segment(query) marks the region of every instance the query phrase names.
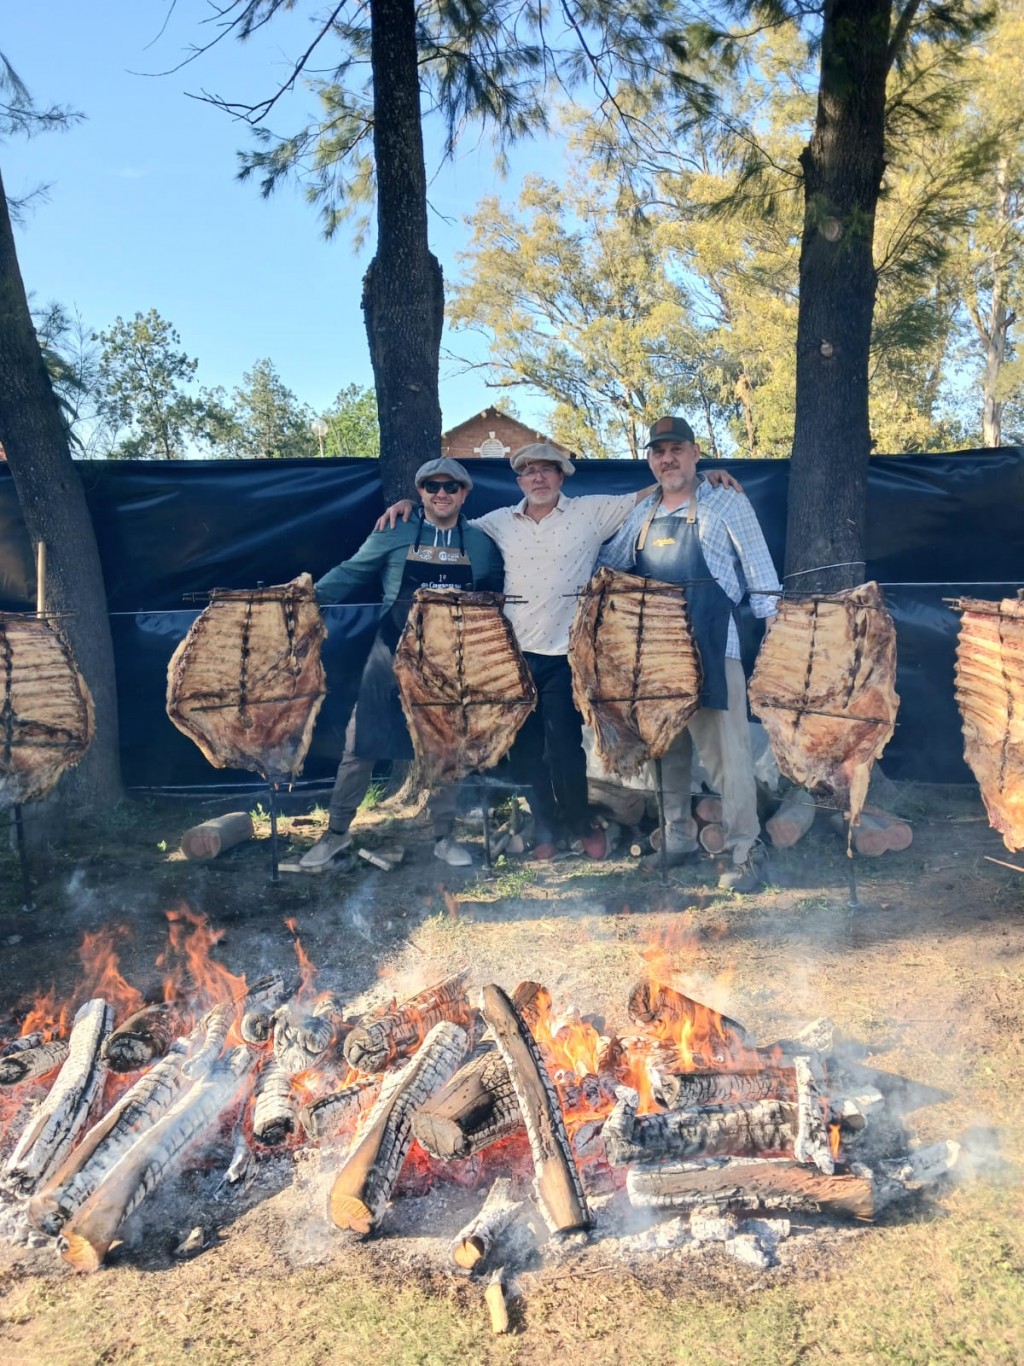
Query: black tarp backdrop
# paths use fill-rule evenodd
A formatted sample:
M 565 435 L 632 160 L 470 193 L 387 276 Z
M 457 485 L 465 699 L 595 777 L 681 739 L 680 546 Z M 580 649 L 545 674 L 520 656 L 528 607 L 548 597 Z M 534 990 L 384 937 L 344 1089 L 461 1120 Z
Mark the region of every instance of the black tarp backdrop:
M 128 786 L 154 788 L 256 784 L 255 774 L 215 770 L 165 716 L 166 663 L 213 588 L 244 588 L 286 581 L 305 570 L 317 577 L 358 548 L 382 507 L 378 465 L 375 461 L 310 459 L 212 462 L 79 462 L 103 558 L 116 653 L 124 778 Z M 939 455 L 872 458 L 869 488 L 866 577 L 881 582 L 897 625 L 899 721 L 883 762 L 890 777 L 935 782 L 968 781 L 953 690 L 953 662 L 958 619 L 942 599 L 964 595 L 998 600 L 1024 584 L 1024 449 L 1006 448 Z M 372 605 L 326 607 L 329 636 L 324 653 L 329 689 L 302 781 L 330 779 L 378 614 Z M 0 610 L 33 610 L 35 601 L 32 557 L 9 471 L 0 463 Z M 777 565 L 782 565 L 789 466 L 787 461 L 725 461 L 753 501 Z M 649 481 L 648 467 L 629 461 L 581 462 L 566 490 L 574 494 L 630 491 Z M 479 514 L 516 499 L 519 491 L 506 461 L 480 460 L 471 465 L 475 484 L 466 512 Z M 750 668 L 761 627 L 744 610 L 741 623 L 745 661 Z

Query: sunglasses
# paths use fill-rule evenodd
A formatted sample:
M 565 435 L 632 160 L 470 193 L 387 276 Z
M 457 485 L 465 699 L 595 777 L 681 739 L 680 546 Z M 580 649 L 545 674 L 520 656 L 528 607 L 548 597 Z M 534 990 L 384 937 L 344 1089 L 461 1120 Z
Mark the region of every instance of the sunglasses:
M 429 494 L 436 494 L 442 491 L 448 494 L 452 495 L 460 491 L 463 486 L 458 481 L 452 480 L 424 480 L 420 487 L 421 489 Z

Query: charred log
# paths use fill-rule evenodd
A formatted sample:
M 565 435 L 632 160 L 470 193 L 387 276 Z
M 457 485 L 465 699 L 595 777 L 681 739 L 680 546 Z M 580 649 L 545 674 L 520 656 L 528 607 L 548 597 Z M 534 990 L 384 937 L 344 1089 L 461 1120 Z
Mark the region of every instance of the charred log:
M 413 1120 L 413 1134 L 429 1154 L 440 1159 L 468 1157 L 515 1132 L 522 1126 L 523 1120 L 515 1090 L 505 1061 L 493 1043 L 483 1043 L 464 1066 L 418 1112 Z
M 501 988 L 493 984 L 483 987 L 480 1012 L 492 1031 L 514 1086 L 529 1138 L 534 1163 L 536 1195 L 549 1228 L 554 1233 L 590 1227 L 590 1215 L 556 1092 L 537 1045 L 523 1018 Z
M 273 1032 L 273 1014 L 293 992 L 286 984 L 282 975 L 275 972 L 257 981 L 248 991 L 243 1002 L 240 1030 L 243 1041 L 258 1046 L 269 1041 Z
M 57 1244 L 62 1256 L 76 1271 L 95 1271 L 100 1267 L 121 1224 L 181 1163 L 189 1150 L 213 1132 L 223 1114 L 238 1102 L 250 1084 L 250 1075 L 255 1059 L 249 1049 L 241 1045 L 219 1062 L 187 1091 L 163 1118 L 143 1133 L 64 1227 Z
M 86 1125 L 91 1107 L 101 1092 L 107 1068 L 101 1056 L 101 1048 L 114 1018 L 112 1009 L 104 1000 L 97 998 L 85 1003 L 77 1013 L 68 1043 L 68 1056 L 49 1092 L 29 1121 L 7 1163 L 5 1170 L 5 1179 L 23 1193 L 30 1193 L 58 1167 Z
M 810 1060 L 806 1057 L 801 1056 L 793 1059 L 798 1092 L 797 1109 L 798 1120 L 795 1153 L 797 1161 L 812 1164 L 824 1175 L 830 1176 L 834 1173 L 835 1165 L 825 1125 L 825 1112 L 819 1090 L 811 1071 Z
M 468 1043 L 466 1032 L 452 1021 L 442 1020 L 430 1031 L 416 1055 L 405 1066 L 384 1080 L 378 1101 L 368 1117 L 365 1126 L 334 1181 L 329 1200 L 330 1217 L 336 1226 L 364 1235 L 371 1232 L 388 1203 L 413 1137 L 411 1123 L 414 1113 L 440 1085 L 447 1081 L 462 1060 Z
M 62 1065 L 68 1057 L 68 1043 L 64 1040 L 52 1040 L 45 1043 L 40 1042 L 35 1045 L 8 1051 L 0 1059 L 0 1087 L 17 1085 L 43 1077 Z
M 432 1027 L 442 1020 L 464 1026 L 468 1024 L 470 1013 L 464 990 L 470 973 L 468 968 L 373 1017 L 365 1018 L 350 1031 L 344 1045 L 344 1057 L 351 1066 L 365 1072 L 382 1071 L 398 1058 L 409 1053 L 419 1045 Z
M 181 1030 L 182 1022 L 180 1011 L 174 1002 L 166 1002 L 149 1005 L 134 1013 L 111 1033 L 103 1046 L 103 1056 L 111 1070 L 118 1073 L 138 1070 L 165 1054 Z
M 768 1100 L 687 1111 L 675 1111 L 637 1116 L 638 1094 L 626 1088 L 621 1088 L 619 1101 L 605 1122 L 603 1134 L 608 1161 L 615 1166 L 661 1158 L 680 1159 L 721 1155 L 793 1154 L 797 1129 L 796 1106 L 787 1102 Z
M 777 1099 L 795 1102 L 797 1098 L 796 1076 L 792 1068 L 760 1068 L 732 1071 L 699 1070 L 695 1071 L 672 1071 L 665 1056 L 661 1051 L 650 1054 L 645 1068 L 656 1099 L 668 1109 L 682 1110 L 770 1099 Z
M 464 1270 L 472 1270 L 485 1260 L 502 1233 L 515 1218 L 522 1206 L 522 1201 L 515 1198 L 512 1193 L 512 1181 L 508 1178 L 499 1178 L 492 1186 L 485 1201 L 478 1214 L 458 1232 L 450 1246 L 450 1252 L 455 1264 Z
M 729 1017 L 698 1002 L 669 986 L 651 979 L 642 979 L 630 991 L 627 1007 L 629 1018 L 637 1023 L 661 1028 L 685 1026 L 691 1038 L 691 1047 L 706 1036 L 710 1055 L 707 1062 L 723 1059 L 753 1046 L 753 1040 L 742 1025 Z
M 291 1075 L 272 1057 L 266 1061 L 257 1078 L 253 1114 L 253 1138 L 263 1146 L 273 1146 L 284 1142 L 295 1126 L 296 1104 L 291 1085 Z
M 798 1212 L 820 1212 L 866 1220 L 873 1219 L 876 1208 L 874 1183 L 870 1178 L 848 1175 L 828 1177 L 789 1160 L 733 1160 L 722 1166 L 696 1168 L 665 1165 L 649 1166 L 641 1164 L 629 1168 L 625 1186 L 631 1203 L 636 1207 L 687 1211 L 708 1207 L 721 1212 L 764 1209 Z
M 320 1097 L 304 1106 L 298 1112 L 299 1121 L 307 1135 L 314 1140 L 332 1136 L 349 1127 L 377 1101 L 381 1084 L 379 1076 L 356 1081 L 330 1094 Z
M 280 1068 L 289 1075 L 295 1075 L 317 1065 L 337 1041 L 341 1019 L 338 1003 L 332 994 L 326 993 L 308 1010 L 294 1002 L 279 1008 L 274 1014 L 274 1057 Z

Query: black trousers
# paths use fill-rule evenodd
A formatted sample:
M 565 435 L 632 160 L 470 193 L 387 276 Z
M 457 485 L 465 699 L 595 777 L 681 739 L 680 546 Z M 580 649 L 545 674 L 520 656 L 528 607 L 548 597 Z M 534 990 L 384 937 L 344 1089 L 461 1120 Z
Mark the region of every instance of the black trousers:
M 573 702 L 571 674 L 567 656 L 550 656 L 524 652 L 524 657 L 537 688 L 538 704 L 521 729 L 508 756 L 513 782 L 530 789 L 529 798 L 537 826 L 537 841 L 541 842 L 558 835 L 560 826 L 567 836 L 578 837 L 590 829 L 587 801 L 586 759 L 582 744 L 582 719 Z

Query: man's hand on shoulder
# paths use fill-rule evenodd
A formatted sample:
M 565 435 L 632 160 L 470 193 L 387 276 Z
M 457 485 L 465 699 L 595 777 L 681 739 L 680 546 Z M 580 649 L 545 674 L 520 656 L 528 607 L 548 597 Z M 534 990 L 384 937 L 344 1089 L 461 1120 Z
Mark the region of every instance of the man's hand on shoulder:
M 744 490 L 743 485 L 727 471 L 717 467 L 712 468 L 702 467 L 701 472 L 713 487 L 723 487 L 742 494 Z
M 411 499 L 401 499 L 389 506 L 375 524 L 374 530 L 378 532 L 387 529 L 394 529 L 399 517 L 405 522 L 409 520 L 414 504 Z

